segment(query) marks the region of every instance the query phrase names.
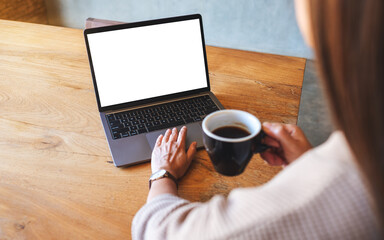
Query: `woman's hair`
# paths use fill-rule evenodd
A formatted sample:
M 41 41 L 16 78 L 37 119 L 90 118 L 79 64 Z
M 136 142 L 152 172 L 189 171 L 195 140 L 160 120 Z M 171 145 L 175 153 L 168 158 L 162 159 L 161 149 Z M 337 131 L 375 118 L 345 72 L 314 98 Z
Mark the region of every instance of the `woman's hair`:
M 318 66 L 328 98 L 334 122 L 337 128 L 343 131 L 356 158 L 358 164 L 365 178 L 374 199 L 378 217 L 383 227 L 384 213 L 384 0 L 310 0 L 310 12 L 314 45 Z

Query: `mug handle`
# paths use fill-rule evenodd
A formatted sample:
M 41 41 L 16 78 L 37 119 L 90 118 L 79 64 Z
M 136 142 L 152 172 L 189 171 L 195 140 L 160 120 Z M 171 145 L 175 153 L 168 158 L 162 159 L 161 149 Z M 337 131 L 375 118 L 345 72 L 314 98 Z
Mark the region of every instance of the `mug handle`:
M 254 143 L 254 153 L 259 153 L 263 152 L 268 149 L 271 147 L 265 144 L 261 143 L 262 139 L 266 136 L 265 132 L 261 129 L 259 133 L 255 138 Z

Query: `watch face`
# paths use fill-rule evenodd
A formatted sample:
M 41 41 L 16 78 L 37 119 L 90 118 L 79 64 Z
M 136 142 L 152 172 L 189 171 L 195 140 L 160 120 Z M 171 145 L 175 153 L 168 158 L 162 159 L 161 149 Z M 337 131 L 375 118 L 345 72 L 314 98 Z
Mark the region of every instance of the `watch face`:
M 162 176 L 166 173 L 166 170 L 162 169 L 154 173 L 151 177 L 151 179 L 155 179 Z

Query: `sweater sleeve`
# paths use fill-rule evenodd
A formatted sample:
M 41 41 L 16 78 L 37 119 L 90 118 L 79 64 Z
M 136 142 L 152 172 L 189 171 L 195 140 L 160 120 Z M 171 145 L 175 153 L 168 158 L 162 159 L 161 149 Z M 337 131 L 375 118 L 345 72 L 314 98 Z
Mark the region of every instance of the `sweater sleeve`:
M 163 194 L 153 199 L 141 208 L 134 218 L 132 225 L 132 239 L 205 239 L 210 238 L 210 231 L 205 231 L 209 229 L 217 229 L 217 225 L 222 221 L 233 220 L 233 219 L 228 218 L 228 211 L 227 200 L 224 196 L 218 195 L 212 198 L 209 202 L 203 203 L 192 203 L 179 197 L 169 194 Z
M 132 225 L 132 239 L 139 239 L 285 239 L 374 239 L 378 231 L 373 212 L 370 206 L 369 194 L 366 189 L 355 166 L 348 162 L 339 160 L 337 155 L 341 155 L 342 147 L 335 145 L 336 149 L 322 149 L 310 152 L 287 167 L 269 182 L 259 187 L 233 189 L 228 196 L 216 195 L 206 203 L 193 203 L 173 195 L 167 194 L 157 196 L 141 208 L 134 218 Z M 327 157 L 330 153 L 334 153 L 331 158 Z
M 132 239 L 167 239 L 167 232 L 169 232 L 168 228 L 178 228 L 174 225 L 182 223 L 188 212 L 199 204 L 192 204 L 186 200 L 171 194 L 164 194 L 154 198 L 143 206 L 135 216 L 132 223 Z M 171 223 L 172 227 L 169 226 Z

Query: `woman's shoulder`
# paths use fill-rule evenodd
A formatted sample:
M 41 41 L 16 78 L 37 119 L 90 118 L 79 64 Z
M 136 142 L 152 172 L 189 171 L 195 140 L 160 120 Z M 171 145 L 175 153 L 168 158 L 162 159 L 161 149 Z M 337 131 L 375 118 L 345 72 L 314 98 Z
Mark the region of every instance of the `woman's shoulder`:
M 327 141 L 315 148 L 307 152 L 307 156 L 303 156 L 304 159 L 314 159 L 314 160 L 318 158 L 333 161 L 339 161 L 346 162 L 354 164 L 354 159 L 355 157 L 343 132 L 341 131 L 334 131 L 330 136 Z

